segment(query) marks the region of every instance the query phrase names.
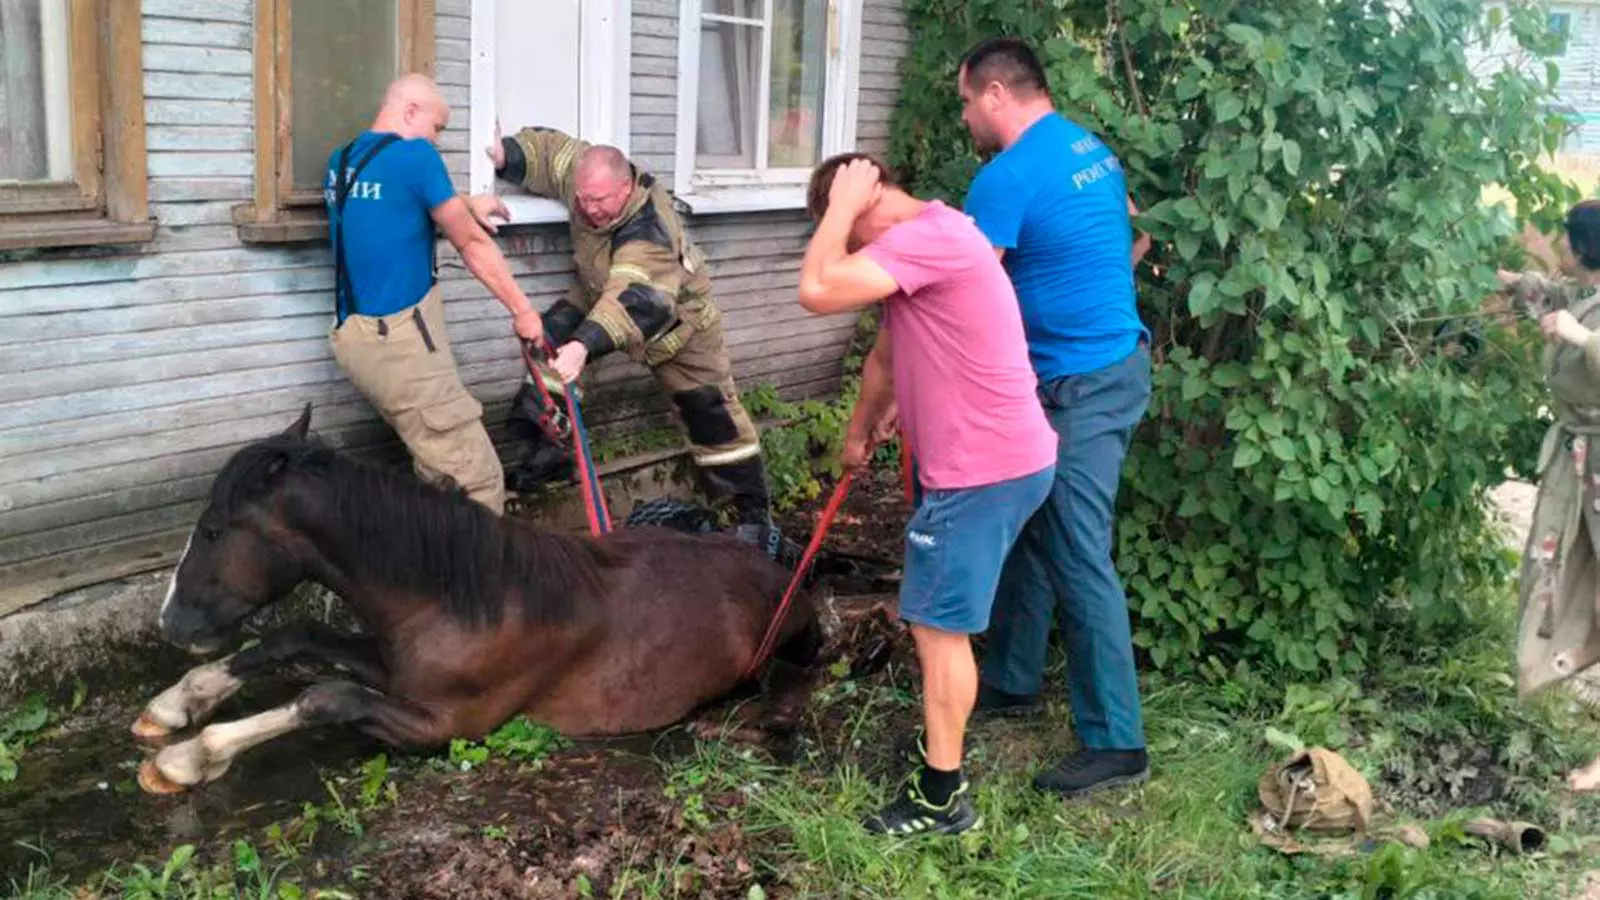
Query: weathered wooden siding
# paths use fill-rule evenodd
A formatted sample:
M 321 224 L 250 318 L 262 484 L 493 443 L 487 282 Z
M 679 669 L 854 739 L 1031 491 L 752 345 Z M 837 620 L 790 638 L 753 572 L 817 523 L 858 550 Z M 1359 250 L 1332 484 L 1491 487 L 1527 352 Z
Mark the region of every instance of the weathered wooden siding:
M 0 613 L 46 588 L 63 589 L 158 565 L 173 558 L 218 467 L 240 444 L 284 427 L 307 400 L 316 405 L 314 428 L 340 446 L 372 455 L 401 458 L 392 435 L 334 365 L 327 347 L 332 275 L 327 248 L 243 246 L 232 224 L 231 208 L 251 197 L 253 165 L 252 0 L 143 0 L 151 207 L 161 226 L 153 243 L 127 251 L 54 251 L 0 258 Z M 808 225 L 798 213 L 702 217 L 691 225 L 711 260 L 737 374 L 744 386 L 770 381 L 791 397 L 835 389 L 839 354 L 852 328 L 847 318 L 810 319 L 792 300 Z M 520 365 L 504 312 L 444 244 L 439 259 L 449 327 L 462 378 L 485 405 L 490 432 L 500 441 L 505 404 L 517 387 Z M 671 174 L 675 102 L 677 0 L 637 0 L 633 21 L 633 150 L 640 161 L 665 177 Z M 440 145 L 457 187 L 467 187 L 469 99 L 469 0 L 437 0 L 437 74 L 454 114 Z M 588 410 L 598 432 L 667 422 L 667 406 L 641 369 L 619 358 L 597 365 Z M 524 289 L 541 308 L 562 296 L 572 274 L 564 227 L 514 228 L 501 242 Z M 882 41 L 868 41 L 874 63 L 863 65 L 861 131 L 864 142 L 881 141 L 894 92 Z M 898 0 L 868 0 L 867 28 L 900 34 Z
M 1589 0 L 1555 0 L 1548 5 L 1549 15 L 1565 14 L 1570 16 L 1568 44 L 1563 54 L 1554 60 L 1558 66 L 1557 101 L 1577 114 L 1576 128 L 1563 141 L 1562 152 L 1589 155 L 1600 154 L 1600 4 Z M 1513 50 L 1508 37 L 1503 36 L 1487 49 L 1474 42 L 1467 49 L 1468 61 L 1480 76 L 1486 76 L 1505 64 L 1518 64 L 1521 71 L 1542 79 L 1544 75 L 1544 62 Z M 1505 4 L 1501 2 L 1486 3 L 1486 10 L 1497 7 L 1504 13 Z
M 862 42 L 857 127 L 857 145 L 863 150 L 886 155 L 888 150 L 890 115 L 898 99 L 900 80 L 900 64 L 905 54 L 910 37 L 901 0 L 867 0 L 863 11 Z

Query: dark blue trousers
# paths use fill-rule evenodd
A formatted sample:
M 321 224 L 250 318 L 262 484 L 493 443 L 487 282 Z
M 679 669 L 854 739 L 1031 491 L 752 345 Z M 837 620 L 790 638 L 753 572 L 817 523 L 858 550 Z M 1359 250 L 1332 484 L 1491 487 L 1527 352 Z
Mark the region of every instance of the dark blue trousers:
M 1042 383 L 1039 396 L 1060 439 L 1054 483 L 1049 497 L 1029 521 L 1006 561 L 996 598 L 981 675 L 984 684 L 1012 694 L 1032 695 L 1040 692 L 1050 629 L 1057 614 L 1067 655 L 1069 688 L 1076 732 L 1086 749 L 1143 749 L 1145 742 L 1127 599 L 1112 561 L 1114 504 L 1130 437 L 1149 404 L 1151 362 L 1148 347 L 1142 342 L 1129 357 L 1104 369 Z

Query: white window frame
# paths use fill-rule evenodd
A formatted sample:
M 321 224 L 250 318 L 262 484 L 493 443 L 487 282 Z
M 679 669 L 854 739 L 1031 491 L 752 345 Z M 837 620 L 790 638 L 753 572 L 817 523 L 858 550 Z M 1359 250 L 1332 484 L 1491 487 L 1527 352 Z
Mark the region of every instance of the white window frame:
M 695 170 L 702 0 L 680 0 L 677 129 L 673 193 L 695 213 L 726 213 L 804 208 L 808 169 Z M 828 17 L 822 141 L 819 160 L 856 148 L 863 0 L 828 0 Z M 764 17 L 770 21 L 770 0 L 765 0 Z
M 629 153 L 631 56 L 631 0 L 582 0 L 580 18 L 582 39 L 579 86 L 579 138 L 593 143 L 614 145 L 624 153 Z M 492 144 L 495 126 L 497 86 L 496 43 L 496 0 L 471 0 L 470 135 L 469 189 L 474 194 L 498 191 L 493 165 L 482 150 Z M 567 222 L 567 207 L 556 201 L 519 191 L 501 195 L 511 215 L 511 225 Z M 519 127 L 512 123 L 501 123 L 507 128 Z

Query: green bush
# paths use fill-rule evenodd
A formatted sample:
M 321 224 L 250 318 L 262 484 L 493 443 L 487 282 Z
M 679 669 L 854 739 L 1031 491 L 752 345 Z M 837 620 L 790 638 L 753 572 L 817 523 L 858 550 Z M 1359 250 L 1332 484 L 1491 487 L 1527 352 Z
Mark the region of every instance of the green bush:
M 1023 34 L 1042 50 L 1058 109 L 1105 138 L 1121 159 L 1154 248 L 1139 270 L 1140 312 L 1154 336 L 1154 395 L 1125 467 L 1116 553 L 1138 619 L 1137 642 L 1159 667 L 1179 672 L 1256 660 L 1313 674 L 1360 670 L 1384 633 L 1426 643 L 1461 621 L 1461 600 L 1503 582 L 1512 565 L 1488 525 L 1485 492 L 1513 469 L 1527 475 L 1541 430 L 1536 328 L 1483 315 L 1497 265 L 1517 265 L 1514 217 L 1483 202 L 1484 187 L 1499 184 L 1515 198 L 1520 213 L 1549 229 L 1576 195 L 1538 163 L 1558 145 L 1561 123 L 1543 111 L 1555 73 L 1473 75 L 1466 49 L 1493 30 L 1510 33 L 1538 59 L 1551 44 L 1542 11 L 1526 5 L 1488 14 L 1476 0 L 1392 4 L 1368 0 L 1305 0 L 1244 4 L 1226 0 L 1131 0 L 1066 4 L 1044 0 L 906 0 L 912 38 L 890 156 L 919 192 L 959 201 L 977 162 L 959 118 L 955 79 L 961 52 L 983 35 Z

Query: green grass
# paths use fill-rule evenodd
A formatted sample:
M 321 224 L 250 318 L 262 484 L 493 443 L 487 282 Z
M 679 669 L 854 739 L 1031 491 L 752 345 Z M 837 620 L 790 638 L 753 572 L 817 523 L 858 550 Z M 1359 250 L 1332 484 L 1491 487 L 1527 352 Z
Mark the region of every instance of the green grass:
M 858 819 L 886 799 L 901 768 L 885 752 L 917 716 L 910 684 L 832 684 L 819 699 L 816 713 L 843 723 L 797 767 L 781 768 L 730 744 L 703 743 L 699 757 L 674 766 L 672 782 L 710 792 L 742 791 L 750 801 L 727 812 L 765 848 L 763 883 L 800 897 L 929 898 L 1489 898 L 1580 897 L 1585 858 L 1597 858 L 1600 802 L 1564 796 L 1560 775 L 1600 750 L 1595 715 L 1558 696 L 1519 706 L 1508 676 L 1509 622 L 1494 613 L 1451 646 L 1377 673 L 1365 689 L 1354 684 L 1282 685 L 1242 672 L 1210 685 L 1147 680 L 1146 716 L 1155 774 L 1145 787 L 1069 804 L 1041 796 L 1028 784 L 1033 771 L 1067 748 L 1068 711 L 1058 702 L 1041 721 L 980 724 L 970 744 L 969 762 L 984 827 L 965 836 L 886 839 L 864 833 Z M 1488 766 L 1502 786 L 1492 804 L 1439 810 L 1429 819 L 1402 808 L 1380 818 L 1375 832 L 1416 821 L 1433 839 L 1428 850 L 1414 850 L 1376 836 L 1342 858 L 1288 857 L 1261 846 L 1248 827 L 1260 773 L 1300 744 L 1338 748 L 1379 789 L 1387 773 L 1422 795 L 1435 785 L 1449 807 L 1451 784 L 1472 785 Z M 1498 855 L 1462 832 L 1463 821 L 1481 813 L 1539 822 L 1553 836 L 1548 853 L 1527 859 Z

